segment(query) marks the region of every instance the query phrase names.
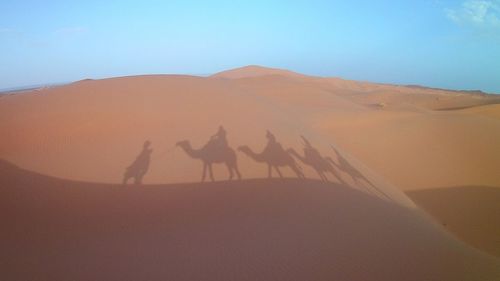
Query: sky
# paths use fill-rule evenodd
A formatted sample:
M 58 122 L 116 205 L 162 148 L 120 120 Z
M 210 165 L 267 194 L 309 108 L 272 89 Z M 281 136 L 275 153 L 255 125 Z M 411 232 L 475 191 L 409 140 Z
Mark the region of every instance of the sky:
M 260 65 L 287 69 L 306 74 L 394 84 L 412 84 L 451 89 L 479 89 L 487 92 L 500 93 L 500 0 L 437 0 L 319 1 L 315 0 L 301 1 L 236 1 L 46 1 L 0 0 L 0 89 L 33 85 L 69 82 L 89 78 L 95 79 L 118 76 L 148 74 L 182 74 L 205 75 L 245 65 Z

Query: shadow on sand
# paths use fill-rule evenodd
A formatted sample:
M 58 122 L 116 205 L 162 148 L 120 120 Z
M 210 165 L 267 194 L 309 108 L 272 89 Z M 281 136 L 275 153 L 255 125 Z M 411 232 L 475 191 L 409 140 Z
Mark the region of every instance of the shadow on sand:
M 147 140 L 143 143 L 143 148 L 132 164 L 127 167 L 125 171 L 122 183 L 126 185 L 130 178 L 134 178 L 134 184 L 142 184 L 142 180 L 146 173 L 148 172 L 150 163 L 151 155 L 153 150 L 150 148 L 151 142 Z
M 272 173 L 273 167 L 278 174 L 280 178 L 283 178 L 282 174 L 279 167 L 288 167 L 295 173 L 298 178 L 305 178 L 305 177 L 301 169 L 296 163 L 293 158 L 285 151 L 280 143 L 276 141 L 275 136 L 269 131 L 266 132 L 267 143 L 265 147 L 262 152 L 258 153 L 253 152 L 251 148 L 245 145 L 239 147 L 238 150 L 245 154 L 257 162 L 262 163 L 266 163 L 268 167 L 268 178 L 272 178 Z
M 303 150 L 304 152 L 304 157 L 298 153 L 292 148 L 287 149 L 287 152 L 295 157 L 302 162 L 302 163 L 311 167 L 317 172 L 319 176 L 322 181 L 329 181 L 326 175 L 328 172 L 332 175 L 341 183 L 345 184 L 342 179 L 337 172 L 332 164 L 333 160 L 328 157 L 323 157 L 316 148 L 313 147 L 307 139 L 303 136 L 301 136 L 304 146 Z
M 352 165 L 349 162 L 338 150 L 331 146 L 332 149 L 336 154 L 339 161 L 339 164 L 338 164 L 330 158 L 327 159 L 340 170 L 344 172 L 350 176 L 355 184 L 360 187 L 364 186 L 370 190 L 374 190 L 377 193 L 390 200 L 392 200 L 391 197 L 381 190 L 361 173 L 361 172 Z
M 283 178 L 280 167 L 287 167 L 293 171 L 297 178 L 306 178 L 301 168 L 296 162 L 294 157 L 304 164 L 313 168 L 317 173 L 322 181 L 329 182 L 328 174 L 332 175 L 335 180 L 341 184 L 348 185 L 341 176 L 340 171 L 348 174 L 352 179 L 353 183 L 373 190 L 389 199 L 391 198 L 380 190 L 358 170 L 352 165 L 332 146 L 340 163 L 336 163 L 331 157 L 321 155 L 319 151 L 312 145 L 306 137 L 301 136 L 304 145 L 303 156 L 292 148 L 285 150 L 274 134 L 268 130 L 265 136 L 267 140 L 266 147 L 260 152 L 254 152 L 249 146 L 245 145 L 239 146 L 238 150 L 258 163 L 263 163 L 267 165 L 268 170 L 267 177 L 272 179 L 274 170 L 278 174 L 279 178 Z M 237 154 L 228 144 L 226 130 L 221 125 L 216 133 L 210 137 L 207 143 L 199 149 L 194 149 L 189 141 L 185 140 L 177 142 L 176 146 L 180 147 L 190 158 L 202 160 L 203 168 L 201 182 L 205 181 L 207 171 L 211 182 L 215 181 L 211 165 L 221 163 L 226 164 L 229 174 L 229 180 L 233 180 L 235 173 L 238 179 L 242 179 L 238 168 L 237 161 Z
M 207 170 L 211 181 L 215 180 L 213 175 L 212 164 L 219 163 L 223 163 L 227 166 L 229 174 L 229 180 L 232 180 L 235 173 L 238 179 L 242 179 L 237 164 L 237 157 L 235 151 L 228 145 L 226 137 L 226 130 L 220 125 L 218 132 L 210 138 L 208 142 L 202 147 L 198 149 L 193 148 L 188 140 L 179 141 L 176 145 L 183 149 L 190 158 L 202 160 L 203 166 L 203 170 L 201 179 L 201 183 L 205 181 Z
M 265 136 L 267 140 L 266 145 L 262 151 L 258 153 L 253 151 L 249 146 L 243 145 L 238 147 L 239 151 L 257 162 L 266 164 L 268 169 L 267 177 L 272 179 L 274 170 L 281 179 L 283 177 L 280 167 L 287 167 L 293 171 L 297 178 L 304 179 L 305 177 L 301 167 L 296 162 L 294 157 L 304 164 L 309 166 L 314 169 L 322 181 L 329 182 L 328 174 L 332 175 L 336 181 L 345 186 L 350 185 L 341 178 L 340 172 L 345 173 L 351 177 L 354 184 L 359 187 L 365 187 L 370 193 L 374 191 L 390 200 L 392 199 L 376 186 L 357 169 L 339 152 L 332 146 L 339 163 L 335 162 L 331 157 L 321 155 L 319 151 L 312 145 L 306 137 L 301 136 L 303 144 L 303 156 L 292 148 L 285 150 L 277 140 L 275 135 L 268 130 Z M 212 168 L 212 164 L 226 164 L 229 174 L 228 180 L 232 180 L 236 174 L 237 180 L 241 180 L 242 176 L 238 168 L 236 151 L 228 145 L 226 130 L 221 125 L 215 134 L 211 136 L 206 144 L 200 148 L 196 149 L 192 147 L 191 143 L 187 140 L 177 142 L 176 146 L 181 148 L 188 156 L 194 159 L 198 159 L 202 162 L 203 168 L 201 178 L 201 182 L 205 182 L 207 171 L 211 182 L 215 181 Z M 139 185 L 143 183 L 143 178 L 149 170 L 151 155 L 153 150 L 150 148 L 151 142 L 147 140 L 143 143 L 143 148 L 134 161 L 125 170 L 122 182 L 125 185 L 132 178 L 135 185 Z

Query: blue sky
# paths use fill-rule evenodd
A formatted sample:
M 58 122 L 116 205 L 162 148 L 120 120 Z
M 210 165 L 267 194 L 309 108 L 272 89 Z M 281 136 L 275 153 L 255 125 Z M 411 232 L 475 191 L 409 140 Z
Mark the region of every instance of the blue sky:
M 258 1 L 44 1 L 0 0 L 0 89 L 28 85 L 74 81 L 80 79 L 156 73 L 208 74 L 231 68 L 252 64 L 289 69 L 308 74 L 387 83 L 414 84 L 455 89 L 479 89 L 500 94 L 500 0 L 355 1 Z

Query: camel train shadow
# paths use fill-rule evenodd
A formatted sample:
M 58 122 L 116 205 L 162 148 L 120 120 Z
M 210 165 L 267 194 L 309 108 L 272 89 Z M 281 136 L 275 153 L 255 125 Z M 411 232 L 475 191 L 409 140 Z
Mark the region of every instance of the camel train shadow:
M 305 179 L 306 177 L 299 163 L 311 167 L 318 175 L 321 181 L 326 182 L 331 182 L 332 180 L 344 185 L 350 186 L 340 174 L 346 174 L 350 177 L 353 184 L 360 185 L 371 188 L 375 188 L 375 185 L 358 170 L 346 160 L 344 156 L 332 146 L 338 160 L 338 163 L 328 156 L 322 156 L 316 147 L 315 148 L 305 136 L 301 136 L 303 147 L 303 154 L 298 153 L 295 149 L 289 148 L 285 150 L 274 134 L 268 130 L 265 135 L 267 142 L 264 148 L 260 152 L 256 152 L 247 145 L 240 145 L 237 150 L 256 162 L 267 165 L 267 177 L 272 178 L 275 171 L 279 178 L 283 178 L 282 168 L 287 168 L 291 170 L 298 179 Z M 237 179 L 241 179 L 242 177 L 238 167 L 237 153 L 228 144 L 226 131 L 222 125 L 215 134 L 211 136 L 205 145 L 197 149 L 193 148 L 188 140 L 183 140 L 176 143 L 176 146 L 181 148 L 189 157 L 200 160 L 203 166 L 201 182 L 205 181 L 207 172 L 211 181 L 215 181 L 212 166 L 214 164 L 226 164 L 229 175 L 228 180 L 233 180 L 236 174 Z
M 336 156 L 337 162 L 328 156 L 323 156 L 310 142 L 306 137 L 300 135 L 303 146 L 302 154 L 292 148 L 284 149 L 273 133 L 268 130 L 265 135 L 267 142 L 262 151 L 256 152 L 246 145 L 239 146 L 237 150 L 256 162 L 267 165 L 267 178 L 273 178 L 273 172 L 276 172 L 279 178 L 284 178 L 281 168 L 289 168 L 298 179 L 305 179 L 306 177 L 299 163 L 312 168 L 323 182 L 337 182 L 345 186 L 352 186 L 352 184 L 369 189 L 383 195 L 390 198 L 380 190 L 345 158 L 338 150 L 331 146 Z M 203 163 L 201 182 L 205 182 L 207 175 L 211 181 L 215 181 L 212 165 L 217 164 L 225 164 L 229 174 L 228 178 L 229 182 L 235 178 L 241 180 L 242 176 L 238 167 L 238 159 L 236 151 L 228 145 L 226 130 L 221 125 L 215 134 L 210 136 L 206 144 L 199 148 L 193 148 L 188 140 L 177 141 L 176 146 L 182 149 L 190 158 L 199 160 Z M 149 170 L 151 155 L 153 150 L 150 141 L 145 141 L 142 149 L 133 162 L 125 169 L 122 184 L 126 184 L 132 177 L 134 184 L 141 184 L 144 177 Z M 345 182 L 346 174 L 351 183 Z

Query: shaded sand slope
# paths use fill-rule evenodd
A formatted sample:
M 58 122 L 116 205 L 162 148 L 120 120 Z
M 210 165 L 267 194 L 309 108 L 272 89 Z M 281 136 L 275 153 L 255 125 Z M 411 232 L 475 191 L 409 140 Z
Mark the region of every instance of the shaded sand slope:
M 486 251 L 496 256 L 500 256 L 500 227 L 498 214 L 500 214 L 500 188 L 494 187 L 472 186 L 462 186 L 458 187 L 451 187 L 411 191 L 407 193 L 415 202 L 433 216 L 445 227 L 465 241 L 478 248 Z
M 500 278 L 500 261 L 477 251 L 454 239 L 425 217 L 413 211 L 341 185 L 309 180 L 284 179 L 278 180 L 259 179 L 201 184 L 152 185 L 129 187 L 107 184 L 77 182 L 48 177 L 21 169 L 3 160 L 0 164 L 0 198 L 3 209 L 1 213 L 2 275 L 7 280 L 495 280 Z

